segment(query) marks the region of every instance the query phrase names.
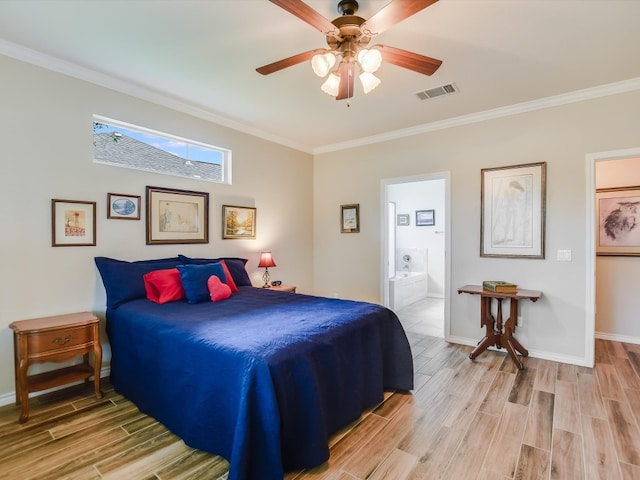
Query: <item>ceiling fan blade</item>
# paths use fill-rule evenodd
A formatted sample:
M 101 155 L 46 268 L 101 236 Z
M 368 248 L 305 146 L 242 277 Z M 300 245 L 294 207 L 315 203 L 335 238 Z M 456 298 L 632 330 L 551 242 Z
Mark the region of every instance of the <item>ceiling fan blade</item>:
M 300 0 L 270 0 L 271 2 L 304 21 L 327 36 L 339 34 L 339 30 L 327 19 Z
M 370 18 L 362 25 L 362 30 L 372 36 L 383 32 L 389 28 L 438 1 L 439 0 L 396 0 L 389 3 Z
M 353 96 L 355 64 L 351 62 L 344 62 L 340 64 L 339 73 L 340 71 L 340 80 L 339 91 L 336 100 L 339 100 L 351 98 Z
M 378 49 L 382 55 L 383 61 L 426 75 L 431 75 L 439 68 L 442 63 L 441 60 L 436 59 L 393 47 L 382 45 L 376 45 L 372 48 Z
M 289 67 L 293 66 L 311 59 L 315 54 L 322 53 L 329 51 L 326 49 L 315 49 L 310 51 L 304 52 L 278 61 L 267 65 L 262 66 L 256 69 L 257 72 L 263 75 L 267 75 Z

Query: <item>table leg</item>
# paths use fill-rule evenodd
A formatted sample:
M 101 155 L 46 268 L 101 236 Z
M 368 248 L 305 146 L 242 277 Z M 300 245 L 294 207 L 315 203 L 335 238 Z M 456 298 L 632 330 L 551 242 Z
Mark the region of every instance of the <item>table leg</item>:
M 509 340 L 510 342 L 516 350 L 522 354 L 522 356 L 527 357 L 528 355 L 528 350 L 525 349 L 518 341 L 515 337 L 511 336 L 510 335 Z
M 481 325 L 485 327 L 486 331 L 485 337 L 480 341 L 475 349 L 470 353 L 469 358 L 473 360 L 489 347 L 495 345 L 500 345 L 500 337 L 496 331 L 496 319 L 492 316 L 490 308 L 491 302 L 491 297 L 481 297 Z
M 513 298 L 510 301 L 510 312 L 509 317 L 504 326 L 504 334 L 503 343 L 505 348 L 509 353 L 512 359 L 517 366 L 521 370 L 525 368 L 523 362 L 518 357 L 516 351 L 522 354 L 522 356 L 528 356 L 528 352 L 517 340 L 513 335 L 515 331 L 517 323 L 518 307 L 518 300 Z
M 516 365 L 520 370 L 524 370 L 524 365 L 520 359 L 518 357 L 514 349 L 514 345 L 512 343 L 513 338 L 510 338 L 506 337 L 503 345 Z
M 19 370 L 18 377 L 18 385 L 17 387 L 20 391 L 20 403 L 21 411 L 19 419 L 19 423 L 24 423 L 27 421 L 29 414 L 29 405 L 28 403 L 29 399 L 27 381 L 27 373 L 28 365 L 26 359 L 22 358 L 19 363 L 18 370 Z
M 472 360 L 476 358 L 489 347 L 495 344 L 495 339 L 493 335 L 487 334 L 480 342 L 474 350 L 470 353 L 469 358 Z
M 100 378 L 102 359 L 102 349 L 101 345 L 99 341 L 99 325 L 97 324 L 93 326 L 94 330 L 94 386 L 96 398 L 100 399 L 104 396 L 100 388 L 100 384 L 101 378 Z

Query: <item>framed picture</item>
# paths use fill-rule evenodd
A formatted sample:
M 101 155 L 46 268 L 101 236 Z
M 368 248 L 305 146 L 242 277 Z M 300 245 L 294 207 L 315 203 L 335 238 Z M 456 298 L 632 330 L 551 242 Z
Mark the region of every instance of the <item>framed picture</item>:
M 96 202 L 55 199 L 52 199 L 51 203 L 52 209 L 52 247 L 69 246 L 96 246 Z
M 171 244 L 208 243 L 208 218 L 209 194 L 205 192 L 190 191 L 147 186 L 146 191 L 146 244 Z
M 341 233 L 359 233 L 360 229 L 359 212 L 359 204 L 350 204 L 348 205 L 341 205 Z
M 416 226 L 431 226 L 435 225 L 435 211 L 432 209 L 428 210 L 420 210 L 416 211 Z
M 640 256 L 640 226 L 638 226 L 638 215 L 640 211 L 640 186 L 632 186 L 630 187 L 606 188 L 596 190 L 597 233 L 596 250 L 596 255 L 625 256 Z
M 546 162 L 481 169 L 481 230 L 480 255 L 484 257 L 497 257 L 543 259 L 545 255 L 545 210 L 546 188 Z
M 400 226 L 409 226 L 410 224 L 410 215 L 408 214 L 398 214 L 397 217 L 397 225 Z
M 140 205 L 141 197 L 139 196 L 113 193 L 107 193 L 107 218 L 112 219 L 140 220 L 141 216 L 140 211 Z
M 223 227 L 223 239 L 256 239 L 256 223 L 257 209 L 252 207 L 233 206 L 229 205 L 223 205 L 222 209 Z

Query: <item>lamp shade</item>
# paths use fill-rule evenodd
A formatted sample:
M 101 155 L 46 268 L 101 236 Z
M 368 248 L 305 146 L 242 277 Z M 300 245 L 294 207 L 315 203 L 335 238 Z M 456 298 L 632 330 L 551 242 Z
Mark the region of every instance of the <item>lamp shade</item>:
M 339 93 L 340 77 L 334 73 L 330 73 L 326 80 L 321 87 L 322 91 L 332 96 L 337 97 L 338 93 Z
M 334 65 L 336 61 L 336 56 L 332 53 L 328 52 L 324 54 L 317 54 L 313 56 L 311 62 L 312 68 L 315 74 L 320 77 L 325 77 L 329 72 Z
M 382 61 L 382 56 L 379 50 L 375 49 L 364 49 L 358 52 L 357 59 L 363 71 L 367 73 L 373 73 L 378 70 L 381 65 Z
M 381 80 L 371 73 L 363 72 L 359 77 L 363 87 L 365 95 L 377 87 L 381 82 Z
M 269 267 L 273 267 L 277 266 L 272 256 L 271 252 L 262 252 L 261 255 L 258 267 L 264 267 L 268 268 Z

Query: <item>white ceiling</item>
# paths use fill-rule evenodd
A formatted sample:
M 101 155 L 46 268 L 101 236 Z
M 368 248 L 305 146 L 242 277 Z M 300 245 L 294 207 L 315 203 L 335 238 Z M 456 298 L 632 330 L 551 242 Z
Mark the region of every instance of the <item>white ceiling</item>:
M 513 111 L 515 105 L 532 101 L 525 108 L 569 101 L 577 96 L 573 92 L 595 88 L 597 93 L 640 88 L 640 0 L 442 0 L 382 33 L 372 41 L 409 50 L 443 60 L 441 67 L 431 78 L 387 63 L 378 72 L 383 84 L 366 96 L 358 85 L 350 107 L 319 90 L 323 80 L 315 76 L 307 62 L 267 76 L 258 75 L 255 68 L 298 53 L 327 46 L 323 34 L 267 0 L 1 0 L 0 5 L 0 54 L 5 54 L 183 110 L 309 152 L 326 151 L 344 144 L 416 132 L 468 118 L 485 118 L 490 110 Z M 458 94 L 421 102 L 414 93 L 450 82 L 459 88 Z M 337 0 L 307 0 L 309 5 L 330 20 L 337 17 Z M 361 0 L 358 15 L 367 18 L 384 6 L 389 0 Z

